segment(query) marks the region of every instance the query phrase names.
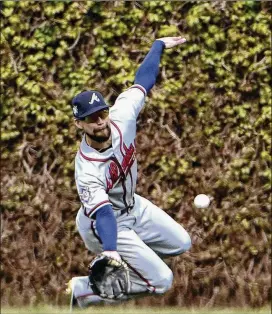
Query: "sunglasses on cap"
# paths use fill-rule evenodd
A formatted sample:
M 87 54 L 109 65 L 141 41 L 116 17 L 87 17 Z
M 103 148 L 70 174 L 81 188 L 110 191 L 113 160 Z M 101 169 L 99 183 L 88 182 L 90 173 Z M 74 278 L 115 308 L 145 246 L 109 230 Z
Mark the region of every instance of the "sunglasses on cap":
M 93 123 L 98 122 L 96 121 L 100 118 L 104 120 L 105 119 L 109 116 L 109 110 L 105 109 L 100 111 L 99 111 L 92 114 L 81 119 L 79 120 L 81 120 L 88 123 Z

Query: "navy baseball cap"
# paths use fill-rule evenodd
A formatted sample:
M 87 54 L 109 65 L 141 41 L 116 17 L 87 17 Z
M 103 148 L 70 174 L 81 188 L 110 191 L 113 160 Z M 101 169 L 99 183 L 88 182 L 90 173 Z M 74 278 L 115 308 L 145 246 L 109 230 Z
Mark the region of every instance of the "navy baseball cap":
M 84 91 L 76 95 L 72 100 L 72 107 L 73 113 L 75 118 L 80 120 L 81 119 L 98 111 L 106 109 L 109 109 L 108 105 L 106 104 L 104 98 L 99 92 L 92 90 L 88 91 Z

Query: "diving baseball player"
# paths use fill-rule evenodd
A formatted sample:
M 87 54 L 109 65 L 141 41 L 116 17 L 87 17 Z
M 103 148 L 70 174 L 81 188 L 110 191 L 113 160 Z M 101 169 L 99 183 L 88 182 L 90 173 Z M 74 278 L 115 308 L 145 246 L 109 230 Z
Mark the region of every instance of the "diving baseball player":
M 180 37 L 166 37 L 155 40 L 149 52 L 138 69 L 135 78 L 135 84 L 119 95 L 113 106 L 109 108 L 100 93 L 94 90 L 81 92 L 72 99 L 72 107 L 76 126 L 83 131 L 84 135 L 75 159 L 75 178 L 81 205 L 76 218 L 76 225 L 87 249 L 97 255 L 90 264 L 88 276 L 75 277 L 69 282 L 72 293 L 72 303 L 82 307 L 102 302 L 115 302 L 125 300 L 135 296 L 150 294 L 163 294 L 172 287 L 173 273 L 161 258 L 178 255 L 190 249 L 191 245 L 190 237 L 183 227 L 172 219 L 169 215 L 146 199 L 136 194 L 137 168 L 135 143 L 137 118 L 144 105 L 146 95 L 151 89 L 155 83 L 159 70 L 160 59 L 164 49 L 183 44 L 186 40 Z

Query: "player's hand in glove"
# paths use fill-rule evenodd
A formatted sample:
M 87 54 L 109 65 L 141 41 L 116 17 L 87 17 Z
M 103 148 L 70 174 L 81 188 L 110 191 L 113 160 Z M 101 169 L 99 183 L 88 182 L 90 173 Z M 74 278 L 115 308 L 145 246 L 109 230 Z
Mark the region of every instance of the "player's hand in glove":
M 89 266 L 89 279 L 91 286 L 92 290 L 97 294 L 104 298 L 111 298 L 109 299 L 121 298 L 124 294 L 128 294 L 130 290 L 130 285 L 129 270 L 127 264 L 121 259 L 120 255 L 116 252 L 104 251 L 104 252 L 95 257 L 91 262 Z

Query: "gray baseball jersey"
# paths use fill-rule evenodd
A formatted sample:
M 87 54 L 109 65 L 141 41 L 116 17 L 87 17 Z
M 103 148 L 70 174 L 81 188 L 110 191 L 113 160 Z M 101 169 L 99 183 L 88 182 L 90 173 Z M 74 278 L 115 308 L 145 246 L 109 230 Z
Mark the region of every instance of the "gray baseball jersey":
M 120 210 L 129 209 L 133 207 L 137 176 L 137 167 L 135 149 L 136 125 L 136 120 L 139 113 L 144 104 L 145 94 L 145 89 L 139 85 L 134 85 L 118 97 L 114 105 L 110 108 L 109 113 L 110 123 L 112 138 L 112 148 L 109 149 L 102 153 L 87 145 L 84 135 L 75 162 L 75 177 L 78 193 L 86 216 L 91 218 L 98 209 L 106 204 L 112 204 L 113 210 Z

